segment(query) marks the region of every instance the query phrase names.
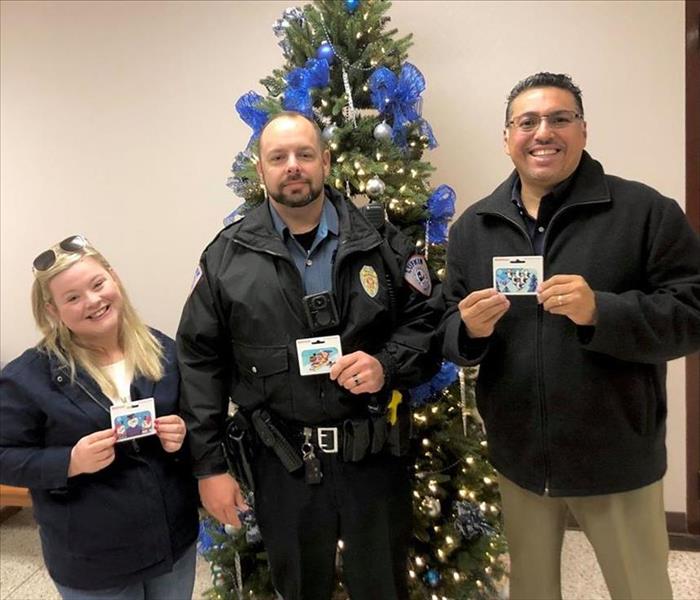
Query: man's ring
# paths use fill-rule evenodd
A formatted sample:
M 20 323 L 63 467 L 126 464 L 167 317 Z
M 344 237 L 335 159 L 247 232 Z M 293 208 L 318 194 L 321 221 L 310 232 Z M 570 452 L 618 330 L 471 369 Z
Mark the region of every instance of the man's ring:
M 356 387 L 361 385 L 361 382 L 357 374 L 353 376 L 353 380 L 354 382 Z
M 558 305 L 561 306 L 562 304 L 562 296 L 560 295 L 557 296 Z

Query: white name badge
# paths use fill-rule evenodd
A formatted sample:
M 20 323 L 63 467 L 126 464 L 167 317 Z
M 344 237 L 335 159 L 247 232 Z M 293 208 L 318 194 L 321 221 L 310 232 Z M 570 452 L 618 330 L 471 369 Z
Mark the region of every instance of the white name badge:
M 322 337 L 310 338 L 296 340 L 297 351 L 300 373 L 303 376 L 325 374 L 329 373 L 332 367 L 342 355 L 341 342 L 339 335 Z
M 117 435 L 117 442 L 126 441 L 156 434 L 155 427 L 155 421 L 156 415 L 155 411 L 154 398 L 149 398 L 119 405 L 114 405 L 110 407 L 112 426 L 116 429 Z

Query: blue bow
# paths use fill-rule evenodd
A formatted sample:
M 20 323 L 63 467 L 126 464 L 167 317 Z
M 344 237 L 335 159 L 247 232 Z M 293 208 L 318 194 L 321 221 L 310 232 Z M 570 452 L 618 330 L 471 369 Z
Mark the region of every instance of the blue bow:
M 253 132 L 247 146 L 247 149 L 260 134 L 264 126 L 268 119 L 268 114 L 265 110 L 258 108 L 259 103 L 263 100 L 263 97 L 253 91 L 250 91 L 240 97 L 236 103 L 235 107 L 242 120 L 253 129 Z
M 425 80 L 421 72 L 413 65 L 405 62 L 398 77 L 390 70 L 385 67 L 378 67 L 370 77 L 368 83 L 373 106 L 383 114 L 391 112 L 393 116 L 393 139 L 398 145 L 406 147 L 407 128 L 415 121 L 420 119 L 420 134 L 429 137 L 429 147 L 434 148 L 437 144 L 436 140 L 428 123 L 422 119 L 419 110 L 421 93 L 426 89 Z
M 437 244 L 443 244 L 447 239 L 448 222 L 454 214 L 455 210 L 456 193 L 449 185 L 439 185 L 427 200 L 427 208 L 429 213 L 428 224 L 428 238 L 430 243 Z
M 287 88 L 284 94 L 283 105 L 285 109 L 301 113 L 308 117 L 313 117 L 311 93 L 311 88 L 326 87 L 329 83 L 329 65 L 325 59 L 309 58 L 304 67 L 295 68 L 286 75 Z
M 429 381 L 424 383 L 409 390 L 410 400 L 410 404 L 414 409 L 435 400 L 436 394 L 451 385 L 458 377 L 458 369 L 455 364 L 447 361 L 443 361 L 440 371 Z

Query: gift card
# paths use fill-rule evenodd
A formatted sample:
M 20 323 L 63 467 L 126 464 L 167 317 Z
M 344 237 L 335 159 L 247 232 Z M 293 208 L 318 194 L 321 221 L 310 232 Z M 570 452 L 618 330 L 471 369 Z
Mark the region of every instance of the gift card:
M 537 288 L 543 280 L 543 256 L 511 256 L 509 257 L 493 257 L 493 286 L 497 291 L 507 295 L 536 295 Z
M 342 355 L 340 335 L 329 336 L 312 338 L 308 338 L 296 340 L 297 351 L 300 373 L 302 376 L 323 374 L 329 373 L 332 367 Z
M 155 427 L 155 417 L 156 419 L 155 407 L 153 397 L 132 402 L 111 406 L 110 409 L 112 425 L 116 430 L 117 434 L 117 442 L 129 440 L 156 434 Z

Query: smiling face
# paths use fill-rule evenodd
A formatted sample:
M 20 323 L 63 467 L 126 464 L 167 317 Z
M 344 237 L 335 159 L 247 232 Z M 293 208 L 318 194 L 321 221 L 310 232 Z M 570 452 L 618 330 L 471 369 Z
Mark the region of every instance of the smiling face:
M 303 208 L 315 201 L 322 201 L 324 180 L 330 170 L 330 152 L 326 149 L 322 149 L 320 139 L 313 125 L 305 117 L 283 116 L 270 122 L 262 132 L 260 140 L 260 159 L 257 165 L 258 173 L 275 207 Z
M 550 192 L 554 186 L 568 178 L 577 168 L 586 144 L 587 131 L 585 121 L 577 119 L 566 128 L 553 129 L 547 119 L 542 119 L 539 127 L 531 132 L 524 133 L 511 125 L 504 130 L 504 144 L 506 153 L 510 156 L 521 179 L 523 193 L 540 198 Z M 555 87 L 529 88 L 514 99 L 511 106 L 511 117 L 518 117 L 525 114 L 546 115 L 562 110 L 579 112 L 574 97 L 569 91 Z
M 83 258 L 55 276 L 49 281 L 48 286 L 52 301 L 46 304 L 47 311 L 55 318 L 61 321 L 73 334 L 77 339 L 92 345 L 110 343 L 117 339 L 123 302 L 121 293 L 113 272 L 102 266 L 97 260 L 89 256 Z

